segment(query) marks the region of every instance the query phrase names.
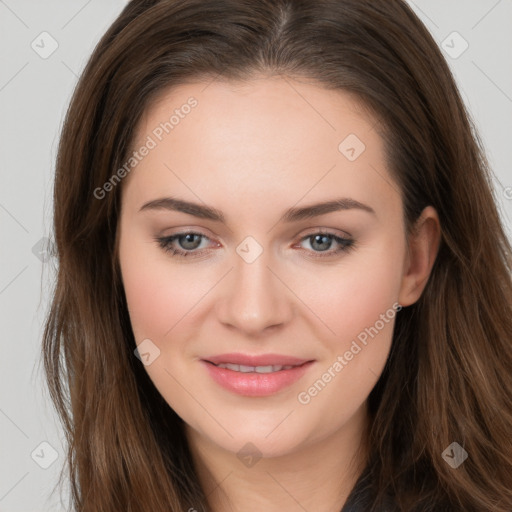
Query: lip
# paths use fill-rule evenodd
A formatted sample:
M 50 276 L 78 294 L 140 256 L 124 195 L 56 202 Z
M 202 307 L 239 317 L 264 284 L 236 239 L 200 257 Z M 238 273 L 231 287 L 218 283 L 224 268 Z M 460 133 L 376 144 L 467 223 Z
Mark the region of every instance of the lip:
M 275 354 L 249 355 L 240 353 L 229 353 L 208 357 L 202 360 L 213 363 L 217 365 L 228 363 L 249 366 L 262 366 L 273 365 L 290 366 L 288 365 L 297 366 L 301 365 L 311 360 L 306 359 L 302 359 L 290 356 Z
M 249 397 L 263 397 L 273 395 L 290 386 L 302 378 L 314 361 L 287 356 L 272 354 L 257 356 L 252 356 L 241 354 L 225 354 L 201 360 L 201 362 L 213 380 L 223 388 L 236 394 Z M 224 363 L 228 363 L 249 366 L 267 366 L 272 365 L 289 366 L 293 364 L 294 368 L 270 373 L 259 373 L 253 372 L 245 373 L 215 366 Z

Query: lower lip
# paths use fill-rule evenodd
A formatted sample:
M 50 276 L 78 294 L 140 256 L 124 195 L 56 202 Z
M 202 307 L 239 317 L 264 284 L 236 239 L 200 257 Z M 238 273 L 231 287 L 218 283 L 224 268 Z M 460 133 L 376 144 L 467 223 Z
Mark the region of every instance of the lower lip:
M 313 361 L 308 362 L 294 368 L 270 373 L 247 373 L 239 372 L 219 367 L 206 361 L 201 361 L 205 366 L 210 375 L 219 385 L 228 390 L 237 394 L 245 396 L 258 397 L 269 396 L 274 394 L 298 381 L 306 372 L 313 363 Z

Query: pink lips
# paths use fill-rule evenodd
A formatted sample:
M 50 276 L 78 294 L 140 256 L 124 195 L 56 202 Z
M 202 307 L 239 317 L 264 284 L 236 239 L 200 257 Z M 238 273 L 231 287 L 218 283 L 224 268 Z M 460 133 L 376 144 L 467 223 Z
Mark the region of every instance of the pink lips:
M 274 354 L 267 354 L 256 356 L 246 355 L 239 353 L 229 353 L 227 354 L 223 354 L 206 358 L 205 360 L 215 364 L 228 363 L 249 366 L 262 366 L 273 365 L 290 366 L 288 365 L 299 366 L 309 361 L 306 359 L 301 359 L 289 356 Z
M 276 354 L 268 354 L 256 356 L 232 353 L 205 358 L 201 361 L 214 381 L 226 389 L 240 395 L 256 397 L 270 396 L 291 385 L 302 377 L 314 361 Z M 232 364 L 252 367 L 269 366 L 293 366 L 293 368 L 276 371 L 270 373 L 242 372 L 215 366 L 219 364 Z

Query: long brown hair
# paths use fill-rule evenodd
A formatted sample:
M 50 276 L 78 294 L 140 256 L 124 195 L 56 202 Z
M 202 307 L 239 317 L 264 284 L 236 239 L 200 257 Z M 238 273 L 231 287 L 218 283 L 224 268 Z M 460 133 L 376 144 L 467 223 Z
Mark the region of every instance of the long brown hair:
M 355 94 L 379 122 L 379 131 L 385 142 L 387 160 L 402 193 L 408 231 L 427 204 L 436 207 L 442 226 L 441 248 L 422 299 L 398 315 L 392 348 L 385 370 L 369 398 L 371 416 L 369 485 L 375 511 L 385 495 L 392 495 L 399 510 L 419 512 L 449 510 L 510 512 L 512 508 L 512 314 L 511 249 L 497 210 L 489 168 L 479 138 L 448 67 L 432 36 L 403 0 L 132 0 L 101 39 L 80 79 L 67 114 L 57 158 L 54 194 L 54 231 L 59 267 L 53 300 L 45 328 L 42 351 L 49 389 L 63 422 L 69 446 L 68 460 L 73 505 L 78 512 L 209 510 L 207 500 L 199 484 L 180 419 L 161 397 L 133 352 L 135 346 L 117 260 L 116 239 L 122 183 L 100 201 L 94 194 L 124 163 L 139 119 L 154 97 L 169 87 L 190 81 L 221 79 L 250 79 L 254 72 L 312 79 L 321 86 Z M 470 455 L 456 470 L 446 463 L 441 453 L 455 441 Z

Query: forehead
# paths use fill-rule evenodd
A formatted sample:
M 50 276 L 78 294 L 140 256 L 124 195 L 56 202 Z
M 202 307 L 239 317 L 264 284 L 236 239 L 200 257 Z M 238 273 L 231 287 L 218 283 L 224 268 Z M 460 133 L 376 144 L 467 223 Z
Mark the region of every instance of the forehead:
M 278 147 L 285 140 L 302 135 L 312 139 L 322 138 L 327 144 L 332 139 L 336 142 L 348 129 L 362 136 L 376 125 L 376 121 L 362 102 L 351 92 L 328 89 L 315 82 L 282 77 L 256 77 L 244 81 L 227 81 L 215 80 L 183 84 L 160 91 L 147 108 L 136 131 L 136 136 L 140 138 L 172 118 L 172 136 L 179 135 L 180 131 L 187 131 L 187 124 L 192 125 L 195 131 L 200 130 L 209 135 L 214 134 L 220 137 L 228 133 L 232 139 L 237 133 L 239 137 L 250 136 L 253 140 L 258 133 L 262 139 L 284 128 L 288 129 L 275 142 Z M 192 109 L 187 108 L 192 99 L 198 104 Z M 192 117 L 188 123 L 181 123 L 185 117 Z M 265 133 L 261 131 L 262 125 L 266 127 Z M 199 117 L 201 123 L 193 123 Z M 183 125 L 177 131 L 178 124 Z M 236 134 L 232 128 L 238 128 Z
M 135 168 L 126 181 L 136 183 L 138 201 L 153 199 L 179 189 L 191 199 L 204 199 L 206 203 L 220 205 L 227 197 L 253 199 L 252 203 L 270 202 L 292 204 L 302 199 L 309 203 L 327 196 L 354 195 L 363 202 L 373 196 L 375 201 L 382 202 L 398 192 L 385 166 L 383 141 L 375 129 L 376 121 L 353 95 L 342 91 L 329 90 L 317 84 L 285 78 L 256 78 L 246 82 L 213 81 L 184 84 L 162 91 L 145 112 L 137 126 L 133 151 L 151 139 L 154 146 Z

